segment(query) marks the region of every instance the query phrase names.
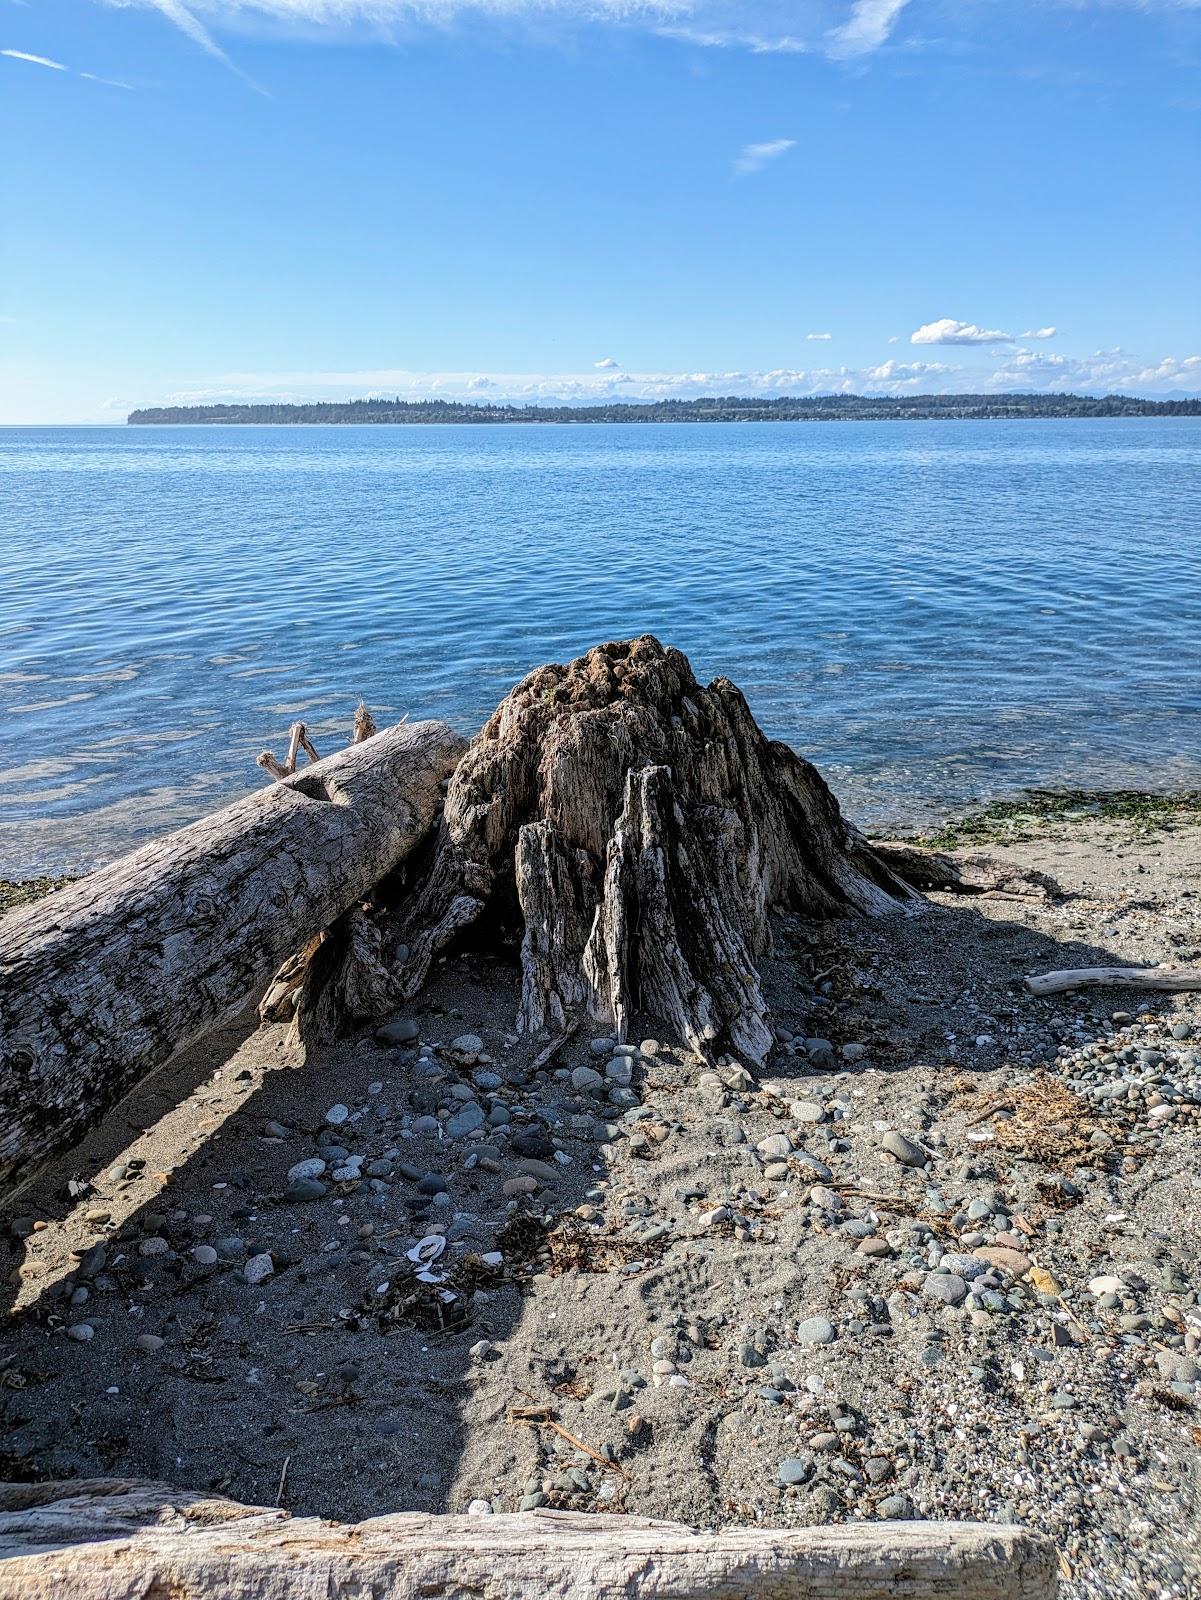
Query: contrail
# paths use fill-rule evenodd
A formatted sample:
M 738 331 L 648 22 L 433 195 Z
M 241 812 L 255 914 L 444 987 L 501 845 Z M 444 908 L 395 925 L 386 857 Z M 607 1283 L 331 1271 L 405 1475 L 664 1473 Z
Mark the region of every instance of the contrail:
M 178 0 L 150 0 L 151 4 L 188 37 L 225 66 L 258 93 L 270 98 L 269 92 L 236 65 L 212 37 L 199 19 Z

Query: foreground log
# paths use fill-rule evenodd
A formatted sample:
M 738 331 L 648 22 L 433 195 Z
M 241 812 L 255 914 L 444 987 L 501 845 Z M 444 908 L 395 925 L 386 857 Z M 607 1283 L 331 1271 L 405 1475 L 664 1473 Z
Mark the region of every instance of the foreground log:
M 370 1596 L 377 1600 L 465 1596 L 480 1600 L 772 1600 L 934 1600 L 1052 1600 L 1056 1587 L 1054 1551 L 1048 1540 L 1020 1528 L 951 1522 L 858 1524 L 796 1529 L 729 1528 L 704 1532 L 667 1522 L 547 1511 L 486 1517 L 409 1514 L 378 1517 L 351 1527 L 135 1481 L 92 1480 L 66 1484 L 0 1485 L 0 1600 L 149 1600 L 327 1600 L 331 1596 Z
M 765 738 L 737 687 L 721 678 L 702 689 L 683 655 L 646 636 L 597 648 L 568 665 L 541 667 L 520 683 L 493 714 L 454 773 L 432 864 L 400 910 L 398 932 L 410 950 L 401 981 L 408 997 L 419 991 L 437 954 L 468 931 L 521 944 L 522 990 L 517 1027 L 527 1033 L 561 1029 L 571 1014 L 584 1012 L 623 1039 L 636 1011 L 645 1011 L 706 1057 L 728 1049 L 758 1064 L 773 1043 L 756 963 L 770 948 L 769 913 L 780 908 L 815 916 L 896 912 L 918 899 L 845 820 L 819 773 L 786 746 Z
M 387 730 L 179 831 L 27 908 L 0 919 L 0 1183 L 70 1143 L 146 1074 L 244 1007 L 287 956 L 345 913 L 399 865 L 430 830 L 441 805 L 441 785 L 463 752 L 464 742 L 442 723 L 422 722 Z

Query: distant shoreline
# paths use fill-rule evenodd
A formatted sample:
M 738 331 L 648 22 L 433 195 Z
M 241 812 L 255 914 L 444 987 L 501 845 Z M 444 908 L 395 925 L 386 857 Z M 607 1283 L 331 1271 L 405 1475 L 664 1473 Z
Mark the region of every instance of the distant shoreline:
M 143 408 L 129 413 L 129 425 L 405 425 L 547 423 L 648 423 L 661 422 L 1019 420 L 1113 417 L 1201 417 L 1201 398 L 1158 400 L 1116 395 L 1099 397 L 1064 394 L 1010 394 L 1006 395 L 934 395 L 905 397 L 819 396 L 807 399 L 722 397 L 642 403 L 628 402 L 582 406 L 518 406 L 435 400 L 417 402 L 370 399 L 342 402 L 237 404 Z

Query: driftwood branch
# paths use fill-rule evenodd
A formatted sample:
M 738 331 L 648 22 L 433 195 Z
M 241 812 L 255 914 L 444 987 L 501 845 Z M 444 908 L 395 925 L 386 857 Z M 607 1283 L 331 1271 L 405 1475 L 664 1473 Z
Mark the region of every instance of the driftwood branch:
M 321 760 L 309 737 L 304 723 L 298 721 L 291 725 L 288 751 L 284 762 L 280 763 L 271 751 L 263 751 L 256 759 L 256 764 L 269 772 L 279 781 L 291 776 L 296 772 L 300 750 L 303 749 L 311 764 Z M 361 742 L 357 735 L 359 720 L 357 713 L 355 723 L 356 736 L 351 742 Z M 361 709 L 374 732 L 374 726 L 364 706 Z
M 873 841 L 872 848 L 895 874 L 916 889 L 1021 901 L 1055 899 L 1063 894 L 1057 881 L 1048 875 L 981 855 L 953 855 L 901 841 Z
M 88 1480 L 62 1484 L 0 1485 L 0 1600 L 149 1600 L 324 1600 L 333 1595 L 392 1600 L 466 1596 L 478 1600 L 801 1600 L 1054 1600 L 1056 1558 L 1050 1541 L 1024 1528 L 955 1522 L 890 1522 L 782 1529 L 739 1527 L 702 1531 L 669 1522 L 549 1511 L 487 1516 L 400 1514 L 344 1525 L 136 1481 Z
M 1030 992 L 1037 996 L 1045 996 L 1081 988 L 1096 987 L 1131 987 L 1149 990 L 1177 992 L 1201 989 L 1201 968 L 1175 968 L 1161 966 L 1137 968 L 1101 967 L 1059 970 L 1027 977 L 1025 981 Z
M 339 919 L 400 864 L 429 831 L 442 805 L 442 785 L 465 748 L 461 738 L 440 722 L 422 722 L 386 731 L 258 792 L 0 921 L 0 1183 L 73 1142 L 140 1079 L 215 1026 L 235 1015 L 266 984 L 282 959 Z

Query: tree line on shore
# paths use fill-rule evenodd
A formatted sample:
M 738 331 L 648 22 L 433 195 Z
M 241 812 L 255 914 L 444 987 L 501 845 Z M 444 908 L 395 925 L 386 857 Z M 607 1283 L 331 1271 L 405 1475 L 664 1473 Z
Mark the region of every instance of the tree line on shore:
M 144 408 L 131 412 L 129 424 L 359 424 L 705 422 L 827 420 L 903 420 L 1201 416 L 1201 399 L 1152 400 L 1134 396 L 1013 393 L 884 397 L 841 394 L 799 398 L 712 397 L 691 400 L 667 399 L 651 402 L 615 402 L 582 406 L 504 405 L 435 399 L 416 401 L 374 398 L 338 402 L 221 404 Z

